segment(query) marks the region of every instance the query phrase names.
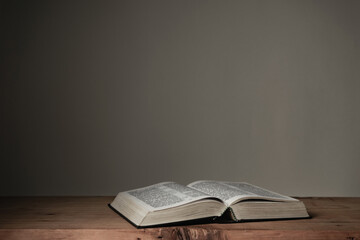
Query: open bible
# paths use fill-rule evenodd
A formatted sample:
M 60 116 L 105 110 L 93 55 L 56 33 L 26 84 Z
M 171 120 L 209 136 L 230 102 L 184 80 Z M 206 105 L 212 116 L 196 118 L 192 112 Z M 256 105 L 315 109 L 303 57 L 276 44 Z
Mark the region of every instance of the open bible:
M 230 221 L 272 219 L 305 218 L 309 216 L 303 203 L 296 199 L 273 192 L 247 183 L 241 182 L 201 181 L 196 181 L 186 186 L 173 182 L 166 182 L 160 183 L 146 187 L 119 193 L 109 206 L 114 210 L 124 216 L 136 226 L 141 227 L 179 222 L 205 218 L 216 219 L 217 217 L 226 218 Z

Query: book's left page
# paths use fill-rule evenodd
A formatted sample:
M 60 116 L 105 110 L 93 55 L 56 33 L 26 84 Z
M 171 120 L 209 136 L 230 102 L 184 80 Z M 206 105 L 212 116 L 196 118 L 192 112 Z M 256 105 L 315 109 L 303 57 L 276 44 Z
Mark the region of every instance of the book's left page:
M 126 196 L 151 211 L 161 210 L 178 206 L 203 199 L 214 198 L 207 194 L 186 186 L 173 182 L 163 182 L 157 184 L 124 192 L 119 193 L 118 196 Z
M 225 206 L 222 201 L 207 194 L 180 184 L 173 182 L 163 182 L 154 185 L 119 193 L 110 205 L 115 210 L 124 216 L 136 225 L 139 226 L 145 226 L 183 221 L 200 218 L 215 216 L 220 216 L 224 210 Z

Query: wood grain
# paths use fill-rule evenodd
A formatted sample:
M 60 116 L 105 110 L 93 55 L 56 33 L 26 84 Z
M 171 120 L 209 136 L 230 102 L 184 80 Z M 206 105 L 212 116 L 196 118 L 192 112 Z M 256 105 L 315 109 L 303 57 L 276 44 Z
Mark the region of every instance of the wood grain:
M 107 204 L 112 201 L 114 197 L 1 197 L 0 202 L 0 239 L 120 239 L 254 239 L 333 239 L 360 240 L 360 198 L 300 198 L 305 204 L 312 218 L 310 219 L 251 222 L 224 224 L 203 224 L 183 226 L 137 229 L 117 214 L 108 208 Z

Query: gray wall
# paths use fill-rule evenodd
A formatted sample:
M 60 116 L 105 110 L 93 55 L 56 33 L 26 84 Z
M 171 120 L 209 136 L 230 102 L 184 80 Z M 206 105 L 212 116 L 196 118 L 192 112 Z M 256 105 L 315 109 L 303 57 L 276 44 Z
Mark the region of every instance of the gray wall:
M 360 1 L 190 1 L 147 0 L 133 1 L 2 1 L 1 6 L 1 142 L 0 195 L 113 195 L 120 191 L 168 180 L 186 183 L 200 179 L 212 179 L 249 182 L 295 196 L 360 196 Z

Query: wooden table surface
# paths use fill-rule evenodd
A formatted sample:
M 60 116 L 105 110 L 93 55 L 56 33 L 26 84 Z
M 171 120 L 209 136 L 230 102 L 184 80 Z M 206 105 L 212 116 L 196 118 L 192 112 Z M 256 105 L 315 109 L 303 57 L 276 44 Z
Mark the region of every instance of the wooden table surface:
M 300 198 L 305 204 L 312 218 L 310 219 L 251 222 L 224 224 L 202 224 L 194 225 L 137 229 L 109 208 L 107 204 L 112 201 L 114 197 L 0 197 L 0 239 L 114 239 L 233 239 L 333 239 L 360 240 L 360 198 Z

